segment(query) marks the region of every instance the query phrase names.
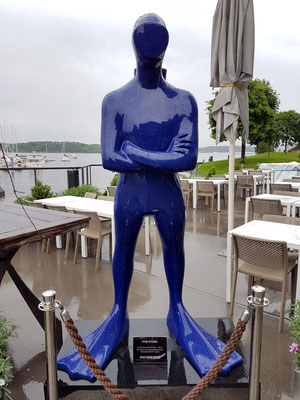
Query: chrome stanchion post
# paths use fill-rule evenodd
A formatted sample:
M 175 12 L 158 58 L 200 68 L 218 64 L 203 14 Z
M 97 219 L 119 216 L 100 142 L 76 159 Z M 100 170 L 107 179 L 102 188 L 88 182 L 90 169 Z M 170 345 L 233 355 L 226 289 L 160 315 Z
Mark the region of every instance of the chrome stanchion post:
M 258 285 L 252 286 L 252 295 L 248 297 L 248 304 L 252 309 L 252 336 L 251 340 L 250 361 L 250 372 L 249 395 L 249 400 L 259 400 L 260 384 L 260 375 L 261 353 L 262 339 L 263 317 L 263 308 L 269 304 L 269 300 L 265 298 L 265 288 Z
M 48 390 L 48 400 L 58 400 L 57 379 L 57 364 L 56 366 L 57 358 L 56 340 L 55 317 L 55 309 L 59 308 L 60 302 L 55 300 L 56 292 L 53 290 L 48 290 L 42 293 L 43 302 L 39 304 L 39 309 L 45 312 L 44 320 L 46 348 L 47 364 Z

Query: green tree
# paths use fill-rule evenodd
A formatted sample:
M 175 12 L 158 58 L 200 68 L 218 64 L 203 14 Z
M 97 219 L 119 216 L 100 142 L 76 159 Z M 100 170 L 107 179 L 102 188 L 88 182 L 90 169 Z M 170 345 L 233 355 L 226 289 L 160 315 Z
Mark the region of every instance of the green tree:
M 279 95 L 272 87 L 269 81 L 257 78 L 250 81 L 248 89 L 249 107 L 249 141 L 251 145 L 255 145 L 258 147 L 259 142 L 265 142 L 269 150 L 270 151 L 276 141 L 276 137 L 273 122 L 280 103 Z M 211 129 L 211 137 L 215 139 L 216 137 L 215 122 L 211 116 L 211 111 L 213 107 L 218 91 L 213 91 L 214 98 L 206 102 L 208 107 L 206 109 L 209 116 L 209 120 L 208 122 Z M 237 136 L 238 138 L 242 136 L 243 128 L 241 121 L 238 121 Z M 245 142 L 242 140 L 241 159 L 241 163 L 244 163 L 245 153 Z M 226 136 L 222 135 L 221 140 L 222 141 L 226 140 Z
M 279 142 L 274 127 L 274 119 L 280 103 L 279 95 L 272 87 L 269 81 L 257 79 L 250 81 L 249 88 L 249 142 L 253 145 L 258 146 L 261 141 L 267 144 L 268 152 L 270 152 L 273 146 Z
M 300 114 L 293 110 L 284 111 L 277 113 L 274 122 L 275 130 L 280 140 L 284 147 L 285 155 L 287 152 L 287 147 L 292 146 L 299 143 L 300 139 Z

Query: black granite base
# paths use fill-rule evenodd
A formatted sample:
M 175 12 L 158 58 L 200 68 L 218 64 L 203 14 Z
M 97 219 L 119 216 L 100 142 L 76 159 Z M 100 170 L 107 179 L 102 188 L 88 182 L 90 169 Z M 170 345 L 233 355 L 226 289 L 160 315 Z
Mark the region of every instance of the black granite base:
M 106 375 L 121 388 L 136 389 L 147 388 L 148 397 L 150 388 L 156 387 L 156 393 L 159 386 L 163 390 L 174 387 L 185 387 L 187 392 L 202 379 L 185 356 L 181 349 L 170 334 L 165 319 L 131 319 L 128 333 L 115 352 L 105 371 Z M 239 342 L 236 351 L 243 356 L 244 363 L 237 366 L 227 375 L 219 375 L 207 391 L 209 397 L 200 397 L 207 399 L 214 398 L 227 399 L 248 399 L 249 367 L 248 359 L 243 344 Z M 167 336 L 167 342 L 168 358 L 166 363 L 156 364 L 133 363 L 133 336 Z M 76 398 L 87 398 L 83 392 L 88 391 L 90 399 L 91 392 L 103 389 L 98 380 L 93 383 L 86 380 L 71 380 L 65 371 L 58 371 L 58 385 L 60 399 L 75 391 L 82 391 L 82 396 L 78 392 Z M 202 318 L 196 319 L 197 323 L 209 332 L 226 343 L 234 328 L 231 318 Z M 80 320 L 75 322 L 81 336 L 84 337 L 100 325 L 100 321 L 94 320 Z M 73 347 L 71 340 L 68 335 L 57 358 L 62 357 L 67 351 Z M 223 395 L 213 395 L 217 392 Z M 157 394 L 153 398 L 158 399 Z M 182 398 L 176 396 L 172 398 Z

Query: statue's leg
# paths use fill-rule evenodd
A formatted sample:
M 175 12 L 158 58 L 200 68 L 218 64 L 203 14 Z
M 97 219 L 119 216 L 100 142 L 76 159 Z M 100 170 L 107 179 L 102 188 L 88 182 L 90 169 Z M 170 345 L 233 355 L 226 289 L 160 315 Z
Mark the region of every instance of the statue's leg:
M 165 269 L 170 293 L 170 303 L 167 324 L 169 329 L 174 337 L 199 373 L 205 375 L 214 363 L 225 346 L 223 342 L 208 333 L 195 322 L 184 306 L 182 300 L 182 291 L 184 272 L 184 247 L 183 249 L 184 235 L 185 213 L 183 202 L 179 198 L 175 208 L 169 202 L 162 207 L 156 216 L 157 225 L 162 239 Z M 235 352 L 234 353 L 223 368 L 221 373 L 229 373 L 232 367 L 242 362 L 241 356 Z M 168 196 L 162 196 L 163 199 L 168 199 Z
M 127 297 L 133 271 L 133 260 L 136 241 L 142 221 L 142 216 L 137 213 L 136 210 L 119 208 L 115 212 L 116 243 L 113 260 L 113 272 L 115 296 L 115 301 L 112 309 L 109 315 L 101 325 L 84 339 L 85 344 L 102 369 L 105 367 L 109 361 L 113 353 L 125 335 L 128 330 L 129 322 L 127 312 Z M 59 360 L 57 364 L 59 368 L 67 371 L 72 378 L 81 378 L 93 380 L 94 376 L 80 357 L 78 352 L 75 347 Z M 97 296 L 95 298 L 97 302 Z

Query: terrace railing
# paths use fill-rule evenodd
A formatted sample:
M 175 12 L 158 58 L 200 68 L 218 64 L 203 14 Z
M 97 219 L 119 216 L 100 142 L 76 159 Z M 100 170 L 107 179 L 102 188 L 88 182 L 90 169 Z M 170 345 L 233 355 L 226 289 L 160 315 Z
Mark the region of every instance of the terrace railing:
M 81 184 L 88 184 L 92 185 L 92 167 L 102 167 L 102 164 L 88 164 L 90 165 L 66 167 L 65 166 L 45 167 L 24 167 L 22 168 L 18 167 L 0 168 L 0 171 L 33 171 L 34 173 L 34 183 L 36 184 L 38 178 L 37 177 L 37 171 L 48 170 L 78 170 L 80 175 L 81 175 Z

